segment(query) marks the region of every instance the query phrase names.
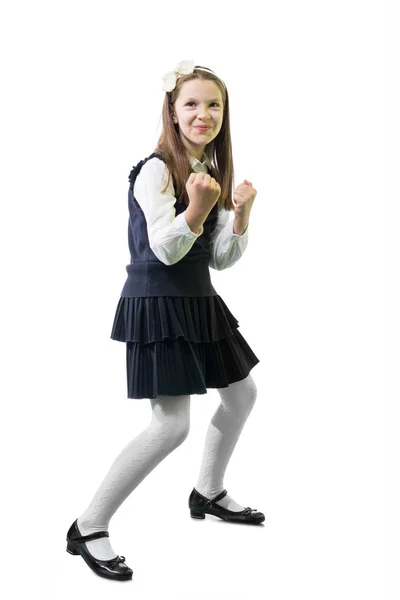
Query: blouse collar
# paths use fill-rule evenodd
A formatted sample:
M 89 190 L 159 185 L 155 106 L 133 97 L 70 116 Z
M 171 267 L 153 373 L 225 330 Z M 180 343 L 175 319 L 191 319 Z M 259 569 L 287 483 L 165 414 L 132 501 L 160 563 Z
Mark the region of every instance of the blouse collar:
M 190 162 L 191 165 L 193 169 L 199 169 L 202 171 L 206 171 L 208 166 L 209 169 L 212 169 L 211 156 L 212 148 L 210 144 L 206 149 L 206 150 L 203 154 L 202 159 L 201 161 L 189 154 L 188 154 Z

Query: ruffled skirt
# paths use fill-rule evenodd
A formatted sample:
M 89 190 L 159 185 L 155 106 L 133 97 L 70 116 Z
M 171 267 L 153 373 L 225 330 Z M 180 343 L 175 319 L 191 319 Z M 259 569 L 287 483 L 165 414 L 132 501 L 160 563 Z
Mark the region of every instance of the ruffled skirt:
M 162 395 L 205 394 L 208 388 L 223 388 L 246 377 L 259 360 L 238 330 L 239 323 L 220 296 L 216 295 L 201 297 L 160 296 L 154 297 L 119 297 L 110 338 L 126 343 L 127 397 L 132 399 L 153 398 Z

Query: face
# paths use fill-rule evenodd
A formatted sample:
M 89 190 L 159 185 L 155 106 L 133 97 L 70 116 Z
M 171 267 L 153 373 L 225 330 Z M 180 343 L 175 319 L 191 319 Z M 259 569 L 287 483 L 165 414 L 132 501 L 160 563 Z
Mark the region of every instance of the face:
M 190 153 L 198 159 L 201 160 L 207 144 L 211 142 L 218 134 L 222 126 L 223 118 L 223 108 L 222 97 L 220 89 L 216 83 L 212 81 L 206 81 L 198 79 L 194 79 L 183 84 L 178 97 L 175 103 L 175 113 L 173 116 L 173 122 L 178 123 L 180 135 L 184 144 Z M 196 127 L 200 125 L 208 126 L 208 129 L 202 130 Z

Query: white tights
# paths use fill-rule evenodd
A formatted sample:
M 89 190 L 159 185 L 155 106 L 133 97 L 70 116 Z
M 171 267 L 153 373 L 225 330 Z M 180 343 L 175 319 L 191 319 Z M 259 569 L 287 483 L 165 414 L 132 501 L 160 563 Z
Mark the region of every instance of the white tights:
M 190 395 L 170 396 L 165 395 L 150 399 L 152 410 L 152 418 L 149 426 L 131 441 L 122 451 L 115 460 L 88 507 L 78 518 L 78 527 L 82 535 L 108 529 L 109 521 L 118 508 L 138 485 L 162 460 L 185 440 L 189 432 L 190 424 Z M 245 379 L 231 384 L 225 388 L 217 388 L 221 401 L 208 427 L 200 470 L 195 489 L 207 498 L 214 497 L 224 489 L 223 479 L 227 466 L 243 427 L 254 405 L 258 391 L 250 373 Z M 101 560 L 107 560 L 116 556 L 107 536 L 99 539 L 86 542 L 86 546 L 94 557 Z M 240 510 L 244 508 L 227 495 L 217 503 L 231 510 Z

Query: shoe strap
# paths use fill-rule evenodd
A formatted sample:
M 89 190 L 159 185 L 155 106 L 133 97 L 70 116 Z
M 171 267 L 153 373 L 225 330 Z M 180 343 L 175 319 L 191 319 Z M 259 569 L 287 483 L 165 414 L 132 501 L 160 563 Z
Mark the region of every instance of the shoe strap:
M 217 495 L 217 496 L 212 499 L 206 500 L 208 501 L 204 504 L 211 504 L 215 502 L 216 502 L 222 498 L 227 495 L 227 491 L 225 488 L 224 490 Z
M 107 531 L 101 531 L 83 536 L 73 536 L 72 538 L 74 542 L 83 542 L 92 540 L 97 539 L 103 537 L 109 537 L 109 532 Z

